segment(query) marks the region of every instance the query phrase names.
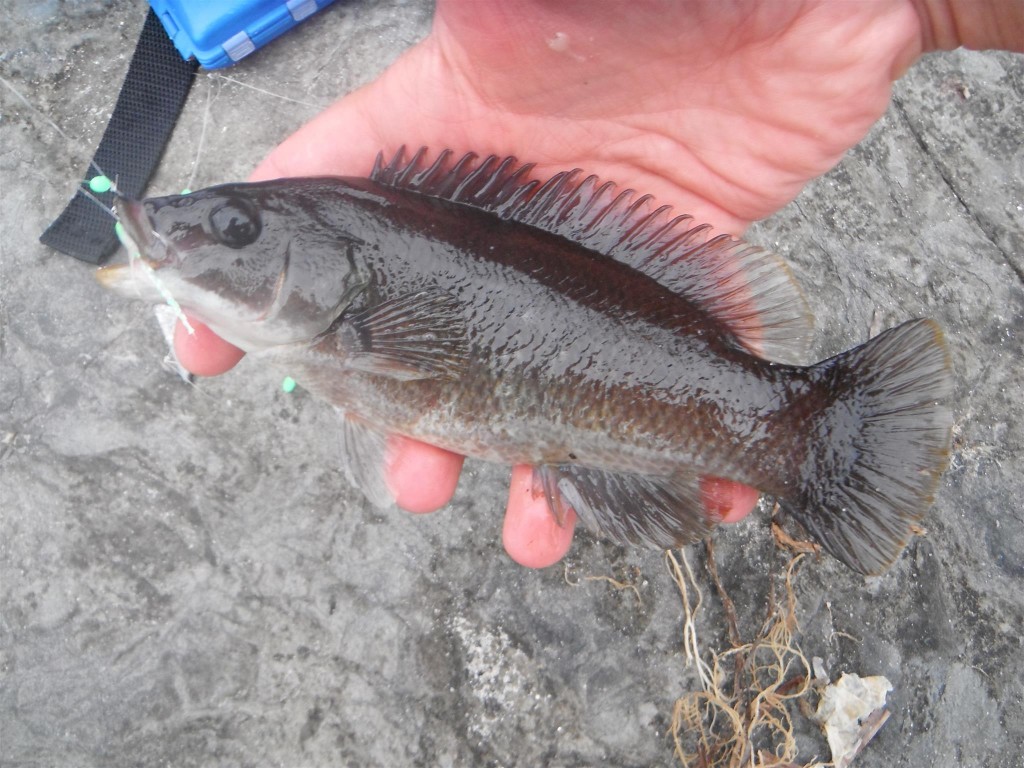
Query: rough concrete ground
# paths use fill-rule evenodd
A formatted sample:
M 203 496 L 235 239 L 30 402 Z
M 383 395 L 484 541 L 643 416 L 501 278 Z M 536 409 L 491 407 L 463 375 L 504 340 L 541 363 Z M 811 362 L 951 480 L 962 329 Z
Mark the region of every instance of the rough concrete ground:
M 106 123 L 145 10 L 141 2 L 6 2 L 0 7 L 0 763 L 10 765 L 670 765 L 673 700 L 699 684 L 681 649 L 681 603 L 659 554 L 634 551 L 579 536 L 569 560 L 569 577 L 636 574 L 640 600 L 599 580 L 570 587 L 561 566 L 534 573 L 511 564 L 498 541 L 506 469 L 470 463 L 455 501 L 440 515 L 415 517 L 371 510 L 346 485 L 338 470 L 332 413 L 300 392 L 280 392 L 280 376 L 243 363 L 236 372 L 192 387 L 168 374 L 151 309 L 124 303 L 96 286 L 87 267 L 37 244 L 39 234 L 68 198 Z M 947 329 L 956 370 L 956 448 L 927 532 L 885 576 L 865 581 L 830 560 L 805 565 L 796 588 L 807 655 L 820 655 L 836 677 L 842 671 L 887 675 L 893 717 L 857 762 L 861 766 L 1024 766 L 1024 58 L 995 53 L 934 54 L 919 64 L 898 85 L 890 112 L 832 173 L 750 234 L 791 260 L 815 307 L 822 357 L 866 339 L 872 324 L 891 325 L 912 317 L 933 316 Z M 430 4 L 342 2 L 291 36 L 224 74 L 201 74 L 152 189 L 155 194 L 244 177 L 259 156 L 340 94 L 368 80 L 429 28 Z M 767 573 L 778 569 L 765 514 L 717 535 L 717 559 L 744 626 L 760 622 L 767 594 Z M 708 648 L 726 645 L 718 603 L 708 594 L 700 631 Z M 823 746 L 806 725 L 807 760 Z

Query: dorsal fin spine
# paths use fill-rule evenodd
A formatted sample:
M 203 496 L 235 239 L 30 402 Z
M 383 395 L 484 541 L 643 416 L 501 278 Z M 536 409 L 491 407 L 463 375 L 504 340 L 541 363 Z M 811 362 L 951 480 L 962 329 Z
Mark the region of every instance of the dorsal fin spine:
M 585 223 L 587 219 L 591 214 L 592 209 L 596 206 L 598 201 L 614 186 L 612 182 L 606 182 L 598 186 L 599 178 L 595 175 L 590 175 L 582 184 L 580 194 L 584 202 L 582 208 L 577 216 L 578 229 L 575 233 L 577 237 L 581 235 L 590 226 Z M 583 185 L 589 185 L 591 190 L 589 194 L 589 199 L 585 197 L 582 188 Z
M 457 199 L 465 195 L 467 190 L 471 189 L 475 185 L 479 179 L 487 177 L 489 167 L 493 164 L 494 155 L 488 157 L 466 176 L 462 182 L 455 185 L 452 194 Z M 464 167 L 470 165 L 475 156 L 466 155 L 457 162 L 450 173 L 450 175 L 453 179 L 457 179 Z
M 621 242 L 621 247 L 623 251 L 632 253 L 644 249 L 661 228 L 655 226 L 667 206 L 663 206 L 640 217 L 637 221 L 624 235 Z M 647 202 L 652 199 L 650 195 L 645 195 L 643 199 Z
M 420 162 L 425 155 L 426 147 L 421 147 L 415 154 L 410 162 L 395 175 L 395 186 L 407 186 L 411 176 L 414 180 Z
M 506 201 L 514 197 L 517 191 L 523 191 L 526 195 L 526 188 L 530 183 L 522 181 L 532 170 L 534 164 L 524 164 L 512 171 L 502 183 L 493 191 L 494 199 Z M 507 158 L 502 164 L 501 173 L 504 174 L 515 165 L 515 158 Z M 506 210 L 506 203 L 497 204 L 496 211 L 504 218 L 508 217 L 502 210 Z M 483 190 L 481 194 L 487 194 Z M 497 176 L 496 181 L 501 178 Z
M 544 182 L 527 178 L 534 166 L 520 163 L 513 157 L 488 156 L 482 160 L 470 152 L 451 164 L 452 152 L 446 149 L 429 167 L 423 168 L 426 149 L 421 147 L 407 162 L 403 146 L 386 166 L 382 154 L 376 159 L 370 178 L 382 184 L 475 207 L 568 239 L 633 267 L 694 303 L 731 330 L 736 340 L 751 352 L 779 362 L 802 364 L 814 323 L 801 292 L 784 262 L 773 254 L 725 234 L 708 238 L 712 228 L 685 215 L 672 216 L 668 205 L 649 210 L 653 198 L 628 189 L 618 191 L 612 182 L 601 182 L 594 174 L 582 178 L 580 169 L 556 173 Z
M 431 179 L 440 173 L 452 153 L 449 149 L 442 152 L 431 166 L 414 177 L 413 184 L 418 188 L 425 186 Z
M 506 158 L 500 162 L 495 170 L 494 174 L 485 180 L 483 185 L 477 192 L 475 196 L 485 198 L 490 195 L 501 189 L 501 182 L 503 177 L 509 166 L 515 162 L 512 158 Z

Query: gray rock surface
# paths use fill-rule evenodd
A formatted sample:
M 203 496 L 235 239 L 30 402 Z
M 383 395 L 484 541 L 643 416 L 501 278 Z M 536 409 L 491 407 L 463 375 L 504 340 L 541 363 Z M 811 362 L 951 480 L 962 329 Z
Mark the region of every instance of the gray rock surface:
M 0 505 L 0 764 L 13 766 L 668 765 L 674 762 L 668 729 L 674 700 L 699 684 L 682 653 L 681 600 L 659 554 L 629 550 L 579 535 L 567 565 L 532 573 L 509 562 L 499 543 L 506 469 L 471 462 L 451 508 L 425 518 L 373 511 L 347 487 L 339 471 L 333 413 L 301 392 L 282 394 L 279 375 L 244 363 L 230 375 L 188 386 L 160 366 L 166 349 L 149 308 L 121 302 L 94 283 L 86 266 L 40 246 L 36 238 L 69 198 L 115 99 L 145 9 L 140 2 L 12 2 L 0 6 Z M 866 140 L 789 207 L 750 232 L 791 261 L 818 314 L 821 357 L 862 342 L 871 328 L 926 314 L 947 328 L 957 373 L 955 451 L 927 530 L 889 573 L 866 582 L 831 560 L 805 563 L 796 585 L 804 650 L 822 658 L 831 673 L 886 674 L 893 717 L 856 763 L 861 766 L 1021 766 L 1024 747 L 1024 403 L 1021 381 L 1024 360 L 1024 59 L 1004 54 L 956 52 L 925 58 L 897 85 L 892 107 Z M 223 74 L 201 74 L 151 190 L 164 193 L 244 177 L 259 156 L 338 95 L 367 81 L 429 29 L 427 2 L 343 2 L 256 56 Z M 717 535 L 717 562 L 745 627 L 756 627 L 764 613 L 769 572 L 780 570 L 764 513 Z M 721 611 L 700 568 L 706 607 L 698 620 L 705 647 L 727 648 Z M 640 597 L 583 576 L 635 577 Z M 807 756 L 827 754 L 813 724 L 800 731 Z

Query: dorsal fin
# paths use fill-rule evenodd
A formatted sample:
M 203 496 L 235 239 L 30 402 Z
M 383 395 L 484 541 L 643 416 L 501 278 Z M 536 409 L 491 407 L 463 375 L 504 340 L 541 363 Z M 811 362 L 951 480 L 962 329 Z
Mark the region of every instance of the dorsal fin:
M 804 297 L 785 262 L 775 254 L 728 235 L 709 237 L 712 228 L 686 215 L 673 215 L 670 206 L 652 207 L 652 198 L 584 174 L 578 169 L 557 173 L 544 182 L 528 178 L 534 164 L 520 164 L 515 157 L 489 156 L 481 160 L 471 152 L 454 161 L 454 152 L 446 149 L 428 166 L 425 146 L 407 160 L 403 146 L 387 164 L 379 153 L 370 178 L 386 185 L 487 210 L 499 216 L 551 232 L 632 266 L 695 304 L 726 325 L 740 343 L 753 354 L 782 363 L 803 364 L 810 343 L 814 320 Z

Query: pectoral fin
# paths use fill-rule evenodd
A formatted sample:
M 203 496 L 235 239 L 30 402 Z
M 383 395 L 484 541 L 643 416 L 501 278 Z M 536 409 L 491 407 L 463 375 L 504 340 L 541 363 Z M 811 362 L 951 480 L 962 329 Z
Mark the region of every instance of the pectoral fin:
M 682 475 L 663 477 L 611 472 L 570 465 L 546 465 L 535 468 L 536 481 L 543 489 L 554 514 L 561 523 L 570 506 L 588 528 L 617 542 L 665 549 L 682 546 L 704 537 L 710 532 L 711 522 L 704 511 L 698 476 Z
M 468 354 L 468 346 L 465 323 L 457 299 L 442 291 L 428 290 L 398 297 L 343 317 L 338 327 L 320 342 L 320 346 L 333 344 L 348 367 L 368 373 L 391 377 L 403 381 L 442 377 L 455 378 L 463 372 Z

